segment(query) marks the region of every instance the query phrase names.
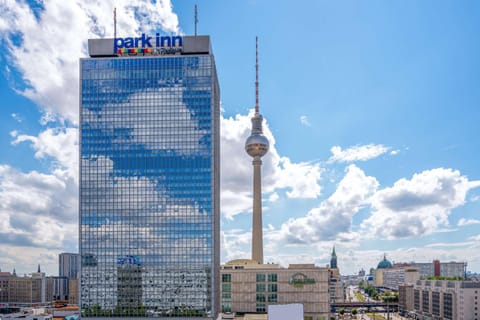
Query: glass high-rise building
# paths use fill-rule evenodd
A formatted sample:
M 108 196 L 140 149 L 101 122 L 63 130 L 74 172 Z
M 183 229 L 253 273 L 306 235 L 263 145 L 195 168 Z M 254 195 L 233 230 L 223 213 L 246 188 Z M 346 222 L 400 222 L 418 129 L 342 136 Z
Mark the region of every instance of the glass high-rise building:
M 219 300 L 219 116 L 219 86 L 209 36 L 166 37 L 142 35 L 137 38 L 125 38 L 89 40 L 89 58 L 80 59 L 80 243 L 81 267 L 80 300 L 83 318 L 136 318 L 141 317 L 164 318 L 215 318 L 218 312 Z

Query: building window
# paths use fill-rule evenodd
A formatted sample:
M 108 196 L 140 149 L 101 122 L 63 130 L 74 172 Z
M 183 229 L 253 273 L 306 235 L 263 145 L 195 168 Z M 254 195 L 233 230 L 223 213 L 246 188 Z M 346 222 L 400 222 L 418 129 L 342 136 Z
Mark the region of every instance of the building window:
M 225 283 L 223 284 L 222 285 L 222 292 L 231 292 L 231 283 Z
M 265 299 L 265 294 L 256 294 L 256 302 L 263 302 L 267 301 Z
M 222 312 L 231 312 L 231 303 L 222 303 Z
M 256 277 L 256 282 L 265 282 L 265 274 L 257 274 Z
M 277 284 L 268 284 L 268 292 L 277 292 Z
M 256 286 L 256 292 L 265 292 L 265 284 L 263 283 L 257 283 Z
M 223 292 L 222 295 L 222 302 L 231 302 L 231 292 Z
M 268 282 L 277 282 L 277 274 L 268 274 Z
M 265 304 L 261 303 L 257 303 L 256 308 L 256 312 L 266 312 L 266 309 Z
M 231 274 L 222 274 L 222 282 L 231 282 Z
M 277 295 L 276 293 L 274 294 L 268 294 L 268 302 L 279 302 L 277 301 L 278 299 Z

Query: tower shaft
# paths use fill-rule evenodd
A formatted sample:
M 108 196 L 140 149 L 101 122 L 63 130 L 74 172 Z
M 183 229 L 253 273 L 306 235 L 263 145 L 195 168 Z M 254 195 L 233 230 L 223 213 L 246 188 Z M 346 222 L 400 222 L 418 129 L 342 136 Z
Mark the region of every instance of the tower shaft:
M 254 260 L 263 265 L 263 234 L 262 211 L 261 188 L 261 168 L 262 162 L 259 157 L 255 157 L 252 163 L 254 168 L 253 185 L 253 204 L 252 227 L 252 260 Z

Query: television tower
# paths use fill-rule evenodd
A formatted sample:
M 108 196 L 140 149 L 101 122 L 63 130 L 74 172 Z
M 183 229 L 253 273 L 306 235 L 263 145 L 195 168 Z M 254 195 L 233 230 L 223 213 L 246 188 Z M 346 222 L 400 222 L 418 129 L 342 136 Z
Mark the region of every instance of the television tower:
M 256 260 L 259 264 L 263 264 L 263 237 L 261 187 L 261 167 L 262 163 L 261 158 L 268 152 L 269 146 L 269 141 L 263 134 L 262 124 L 263 118 L 259 111 L 259 93 L 258 70 L 258 37 L 256 37 L 256 70 L 255 93 L 256 98 L 255 107 L 255 113 L 252 119 L 252 127 L 251 134 L 247 139 L 245 143 L 245 150 L 253 159 L 252 163 L 254 168 L 253 183 L 253 208 L 252 231 L 252 260 Z

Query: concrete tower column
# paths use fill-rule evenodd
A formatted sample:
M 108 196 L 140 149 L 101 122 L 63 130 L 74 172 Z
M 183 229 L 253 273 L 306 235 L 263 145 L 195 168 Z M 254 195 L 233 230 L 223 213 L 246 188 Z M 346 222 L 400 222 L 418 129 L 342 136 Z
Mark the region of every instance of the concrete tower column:
M 253 185 L 253 204 L 252 227 L 252 259 L 256 261 L 261 264 L 263 264 L 263 234 L 262 211 L 261 184 L 261 168 L 262 162 L 259 157 L 255 157 L 252 163 L 254 168 Z

